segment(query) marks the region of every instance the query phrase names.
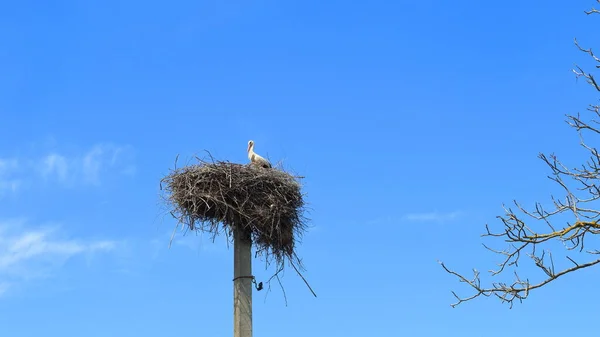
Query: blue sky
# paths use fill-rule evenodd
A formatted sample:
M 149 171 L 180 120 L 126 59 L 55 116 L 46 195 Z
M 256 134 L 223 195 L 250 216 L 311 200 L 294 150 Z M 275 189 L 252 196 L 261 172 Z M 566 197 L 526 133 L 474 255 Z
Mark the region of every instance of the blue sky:
M 312 227 L 298 250 L 308 270 L 305 275 L 319 296 L 315 299 L 291 271 L 283 279 L 289 304 L 286 308 L 281 290 L 254 293 L 254 333 L 258 336 L 342 335 L 347 336 L 437 336 L 448 332 L 468 336 L 505 336 L 508 331 L 522 335 L 591 334 L 593 325 L 563 325 L 565 315 L 585 319 L 595 312 L 600 293 L 586 286 L 599 275 L 594 268 L 558 280 L 511 310 L 494 299 L 481 299 L 452 309 L 452 290 L 467 295 L 470 291 L 441 269 L 438 259 L 463 272 L 492 269 L 499 259 L 482 248 L 480 236 L 486 222 L 498 229 L 502 203 L 517 199 L 530 206 L 537 200 L 547 202 L 556 188 L 545 177 L 549 172 L 536 156 L 540 152 L 557 152 L 571 167 L 583 161 L 576 134 L 564 124 L 564 114 L 582 112 L 598 95 L 570 72 L 575 63 L 592 68 L 588 59 L 574 48 L 573 38 L 592 48 L 599 19 L 583 14 L 595 1 L 507 1 L 500 3 L 465 1 L 243 1 L 58 1 L 42 3 L 28 0 L 2 3 L 0 13 L 0 135 L 0 333 L 12 336 L 101 336 L 230 335 L 232 327 L 232 253 L 223 238 L 213 244 L 207 236 L 177 235 L 171 248 L 167 248 L 175 222 L 166 214 L 160 199 L 159 182 L 180 154 L 180 164 L 207 149 L 218 159 L 246 162 L 246 142 L 253 138 L 258 152 L 304 176 Z M 254 264 L 256 278 L 265 280 L 270 274 L 259 259 Z M 525 263 L 521 271 L 533 280 L 544 276 Z

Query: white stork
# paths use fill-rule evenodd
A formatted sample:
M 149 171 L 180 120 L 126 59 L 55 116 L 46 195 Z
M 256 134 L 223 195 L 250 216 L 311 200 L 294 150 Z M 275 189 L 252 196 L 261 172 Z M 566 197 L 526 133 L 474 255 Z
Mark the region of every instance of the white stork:
M 269 161 L 254 152 L 254 142 L 255 141 L 251 140 L 248 143 L 248 147 L 247 151 L 248 153 L 248 157 L 252 164 L 263 168 L 270 168 L 272 167 Z

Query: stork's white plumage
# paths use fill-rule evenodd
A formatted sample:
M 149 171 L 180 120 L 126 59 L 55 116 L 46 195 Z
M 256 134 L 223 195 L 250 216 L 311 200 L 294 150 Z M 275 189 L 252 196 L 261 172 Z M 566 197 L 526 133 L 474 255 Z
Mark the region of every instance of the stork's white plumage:
M 269 161 L 254 152 L 254 142 L 255 141 L 251 140 L 248 143 L 248 157 L 252 164 L 261 167 L 266 168 L 270 168 L 272 167 Z

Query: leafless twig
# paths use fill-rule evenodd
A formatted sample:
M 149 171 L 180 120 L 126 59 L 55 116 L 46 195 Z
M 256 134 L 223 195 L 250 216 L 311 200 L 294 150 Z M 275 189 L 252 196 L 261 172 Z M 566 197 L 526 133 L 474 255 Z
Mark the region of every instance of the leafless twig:
M 497 217 L 503 225 L 503 230 L 493 232 L 487 224 L 484 237 L 501 239 L 508 244 L 508 248 L 500 250 L 484 245 L 485 248 L 503 257 L 497 269 L 489 271 L 491 277 L 495 277 L 510 268 L 516 269 L 524 254 L 545 276 L 533 284 L 528 278 L 522 278 L 514 271 L 514 281 L 508 283 L 494 282 L 489 286 L 481 286 L 480 272 L 474 269 L 472 278 L 468 278 L 440 263 L 444 270 L 470 286 L 474 292 L 471 296 L 462 297 L 452 292 L 457 300 L 452 307 L 481 296 L 489 297 L 493 295 L 512 306 L 515 300 L 521 301 L 527 298 L 532 290 L 540 288 L 562 276 L 575 271 L 593 266 L 600 263 L 600 250 L 586 248 L 590 243 L 587 236 L 600 234 L 600 210 L 593 206 L 600 197 L 600 154 L 598 150 L 584 141 L 583 133 L 600 134 L 600 105 L 590 105 L 588 111 L 592 113 L 592 118 L 585 122 L 580 115 L 567 115 L 567 123 L 578 132 L 581 146 L 590 154 L 588 160 L 578 167 L 569 169 L 554 155 L 539 154 L 539 158 L 552 170 L 548 178 L 559 186 L 564 194 L 562 200 L 551 196 L 552 204 L 548 211 L 540 202 L 531 210 L 526 209 L 514 200 L 515 211 L 508 207 L 504 207 L 505 215 Z M 563 256 L 565 264 L 557 272 L 554 258 L 547 247 L 554 242 L 562 243 L 567 252 L 573 251 L 587 262 L 578 262 L 570 256 Z M 573 71 L 577 77 L 583 77 L 595 90 L 600 91 L 600 87 L 593 75 L 576 66 Z M 590 48 L 583 48 L 576 39 L 575 44 L 579 50 L 587 54 L 596 64 L 596 68 L 600 68 L 600 60 Z M 592 9 L 585 14 L 600 13 L 597 9 Z M 543 228 L 536 226 L 541 223 Z M 565 224 L 560 227 L 557 223 Z

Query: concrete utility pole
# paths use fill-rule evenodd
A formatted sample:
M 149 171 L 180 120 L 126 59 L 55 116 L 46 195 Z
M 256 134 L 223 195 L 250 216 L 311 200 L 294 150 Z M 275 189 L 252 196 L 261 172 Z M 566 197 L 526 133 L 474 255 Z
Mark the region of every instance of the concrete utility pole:
M 252 245 L 251 238 L 245 234 L 243 230 L 236 227 L 234 229 L 234 337 L 252 337 L 252 280 L 253 282 L 251 263 L 251 249 Z

